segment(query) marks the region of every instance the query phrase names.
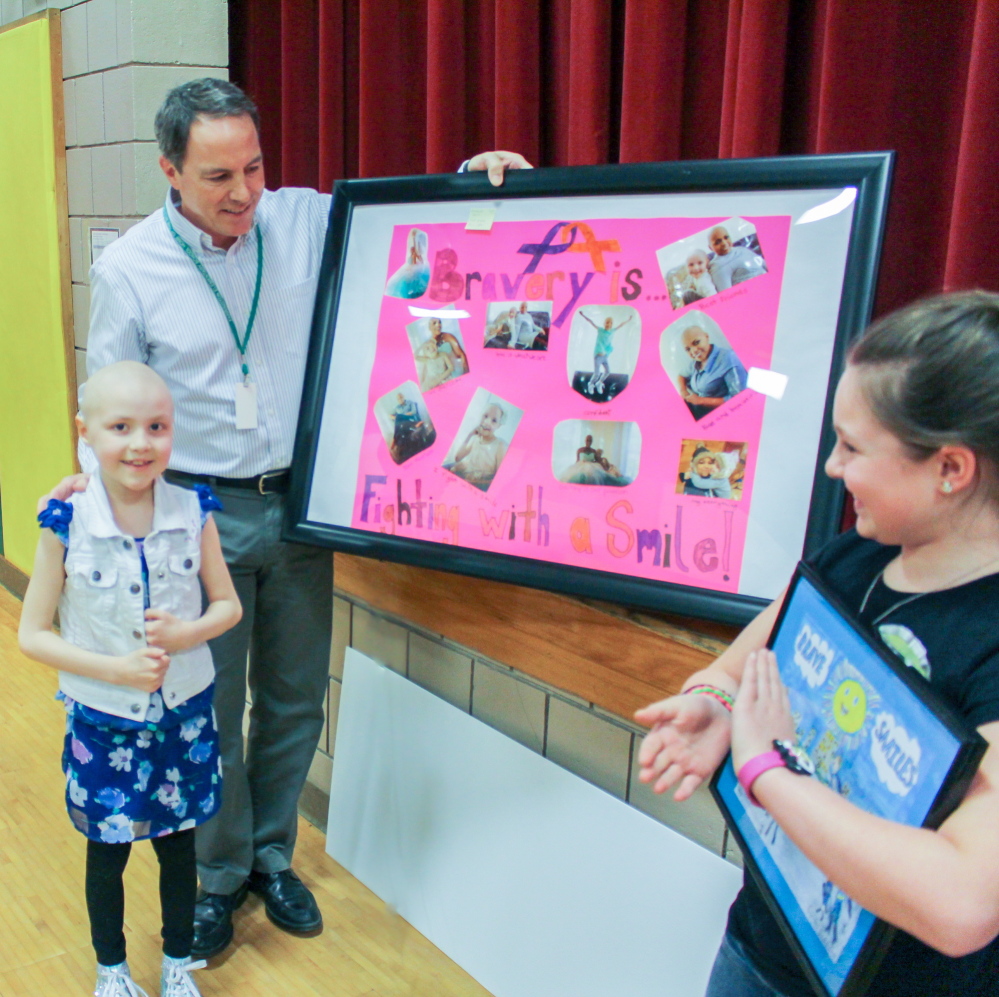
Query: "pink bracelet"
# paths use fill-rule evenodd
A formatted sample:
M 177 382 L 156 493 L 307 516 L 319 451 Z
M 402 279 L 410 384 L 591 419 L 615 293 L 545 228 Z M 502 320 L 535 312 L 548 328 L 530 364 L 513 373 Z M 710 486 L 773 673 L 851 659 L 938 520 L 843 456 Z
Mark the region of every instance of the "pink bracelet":
M 752 786 L 756 779 L 765 772 L 775 767 L 785 767 L 786 763 L 780 753 L 776 749 L 758 755 L 745 762 L 737 774 L 738 781 L 752 803 L 757 806 L 761 806 L 752 791 Z
M 716 700 L 730 712 L 732 712 L 734 704 L 734 700 L 732 696 L 724 690 L 708 684 L 698 684 L 683 690 L 683 694 L 704 695 Z

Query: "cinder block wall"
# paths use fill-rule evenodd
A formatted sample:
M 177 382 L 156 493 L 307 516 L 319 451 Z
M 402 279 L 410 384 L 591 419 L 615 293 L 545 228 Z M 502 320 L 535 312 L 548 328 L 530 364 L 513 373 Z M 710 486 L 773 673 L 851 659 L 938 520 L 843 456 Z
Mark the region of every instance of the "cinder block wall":
M 46 2 L 42 0 L 0 0 L 0 26 L 10 23 L 21 18 L 49 8 L 62 9 L 71 5 L 75 0 L 50 0 Z
M 159 166 L 153 126 L 155 113 L 169 88 L 204 75 L 228 78 L 228 17 L 226 0 L 83 0 L 43 4 L 22 0 L 24 7 L 62 6 L 63 65 L 71 251 L 77 367 L 80 384 L 84 379 L 89 307 L 89 269 L 93 259 L 92 229 L 120 234 L 163 204 L 167 184 Z

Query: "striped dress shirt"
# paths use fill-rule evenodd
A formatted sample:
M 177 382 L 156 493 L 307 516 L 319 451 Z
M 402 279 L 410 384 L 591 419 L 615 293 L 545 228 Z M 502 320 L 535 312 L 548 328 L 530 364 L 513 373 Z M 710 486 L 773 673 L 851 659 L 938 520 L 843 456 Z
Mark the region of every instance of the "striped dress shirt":
M 258 428 L 238 431 L 235 419 L 235 392 L 242 379 L 242 360 L 221 307 L 202 275 L 171 234 L 159 209 L 106 248 L 90 270 L 91 306 L 87 356 L 88 374 L 116 361 L 130 359 L 148 364 L 164 378 L 174 398 L 175 420 L 172 468 L 190 473 L 244 478 L 291 465 L 312 316 L 331 198 L 310 189 L 284 188 L 263 192 L 254 216 L 263 241 L 264 264 L 258 311 L 246 355 L 250 380 L 257 384 Z M 174 228 L 198 256 L 224 297 L 242 338 L 253 299 L 257 267 L 257 230 L 239 238 L 229 250 L 213 247 L 210 237 L 181 215 L 169 191 L 165 204 Z

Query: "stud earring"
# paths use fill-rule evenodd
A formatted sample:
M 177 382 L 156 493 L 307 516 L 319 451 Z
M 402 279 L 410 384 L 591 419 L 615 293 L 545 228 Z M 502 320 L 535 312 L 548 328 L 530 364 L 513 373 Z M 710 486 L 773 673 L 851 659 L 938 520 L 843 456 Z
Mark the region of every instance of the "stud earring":
M 944 494 L 951 494 L 953 490 L 952 484 L 949 480 L 945 480 L 941 485 L 941 489 Z

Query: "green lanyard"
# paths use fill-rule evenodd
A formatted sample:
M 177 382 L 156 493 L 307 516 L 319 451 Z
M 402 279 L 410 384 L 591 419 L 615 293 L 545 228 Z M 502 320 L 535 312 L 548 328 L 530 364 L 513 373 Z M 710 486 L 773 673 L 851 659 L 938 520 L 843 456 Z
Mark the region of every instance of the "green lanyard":
M 210 288 L 217 300 L 228 322 L 231 333 L 242 360 L 242 372 L 246 381 L 249 371 L 245 355 L 251 335 L 257 311 L 261 286 L 263 265 L 263 254 L 262 235 L 258 225 L 253 226 L 257 239 L 257 268 L 254 294 L 245 334 L 241 341 L 237 328 L 222 294 L 196 254 L 186 241 L 178 234 L 171 222 L 168 211 L 164 204 L 163 212 L 166 223 L 173 237 L 193 263 Z

